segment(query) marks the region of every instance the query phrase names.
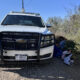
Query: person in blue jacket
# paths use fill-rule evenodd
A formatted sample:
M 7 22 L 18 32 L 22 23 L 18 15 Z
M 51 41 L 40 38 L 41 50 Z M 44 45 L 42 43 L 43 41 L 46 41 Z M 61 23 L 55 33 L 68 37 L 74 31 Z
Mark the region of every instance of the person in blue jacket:
M 54 53 L 53 57 L 61 57 L 62 55 L 62 51 L 58 42 L 56 42 L 54 48 Z

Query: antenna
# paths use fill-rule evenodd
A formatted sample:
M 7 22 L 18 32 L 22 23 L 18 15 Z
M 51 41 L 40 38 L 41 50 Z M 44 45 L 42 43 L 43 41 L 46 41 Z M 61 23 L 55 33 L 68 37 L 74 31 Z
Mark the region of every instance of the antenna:
M 24 13 L 25 12 L 24 5 L 24 0 L 22 0 L 22 8 L 21 12 Z

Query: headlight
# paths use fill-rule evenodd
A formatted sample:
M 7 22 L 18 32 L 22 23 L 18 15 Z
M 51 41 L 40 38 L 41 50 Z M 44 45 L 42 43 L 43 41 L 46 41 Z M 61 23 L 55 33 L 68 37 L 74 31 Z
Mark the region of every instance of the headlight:
M 54 40 L 52 40 L 51 43 L 54 43 Z
M 45 36 L 45 40 L 50 40 L 50 37 L 49 36 Z
M 45 47 L 53 45 L 54 41 L 54 36 L 50 35 L 46 36 L 48 35 L 44 36 L 42 36 L 41 43 L 41 47 Z
M 41 45 L 43 45 L 43 42 L 41 42 Z
M 44 40 L 44 36 L 40 39 L 43 40 Z

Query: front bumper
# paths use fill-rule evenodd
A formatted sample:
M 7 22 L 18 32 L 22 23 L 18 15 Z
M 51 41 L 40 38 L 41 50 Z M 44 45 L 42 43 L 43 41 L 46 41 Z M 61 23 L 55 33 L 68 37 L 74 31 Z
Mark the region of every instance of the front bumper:
M 23 61 L 25 60 L 20 60 L 20 62 L 25 61 L 23 62 L 28 61 L 26 62 L 31 61 L 37 61 L 37 56 L 27 56 L 27 60 Z M 16 57 L 11 56 L 3 56 L 5 62 L 6 61 L 19 61 L 14 58 Z M 50 59 L 51 57 L 51 53 L 47 54 L 40 56 L 40 61 L 43 60 Z
M 15 51 L 15 50 L 12 51 L 12 50 L 11 51 L 3 51 L 3 59 L 4 59 L 4 61 L 17 61 L 16 59 L 16 55 L 26 55 L 27 56 L 27 60 L 25 60 L 25 61 L 37 61 L 37 54 L 35 50 L 32 51 Z M 53 55 L 53 46 L 47 47 L 46 48 L 42 48 L 40 49 L 40 55 L 39 55 L 40 60 L 46 60 L 52 58 Z M 24 60 L 20 60 L 20 61 L 24 61 Z M 19 61 L 19 60 L 18 61 Z

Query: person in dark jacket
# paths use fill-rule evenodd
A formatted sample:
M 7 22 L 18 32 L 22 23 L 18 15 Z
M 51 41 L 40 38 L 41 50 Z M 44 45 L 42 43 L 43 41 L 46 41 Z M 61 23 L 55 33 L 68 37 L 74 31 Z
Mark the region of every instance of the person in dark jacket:
M 62 51 L 60 47 L 58 42 L 57 42 L 54 47 L 54 53 L 53 57 L 61 57 L 62 55 Z

